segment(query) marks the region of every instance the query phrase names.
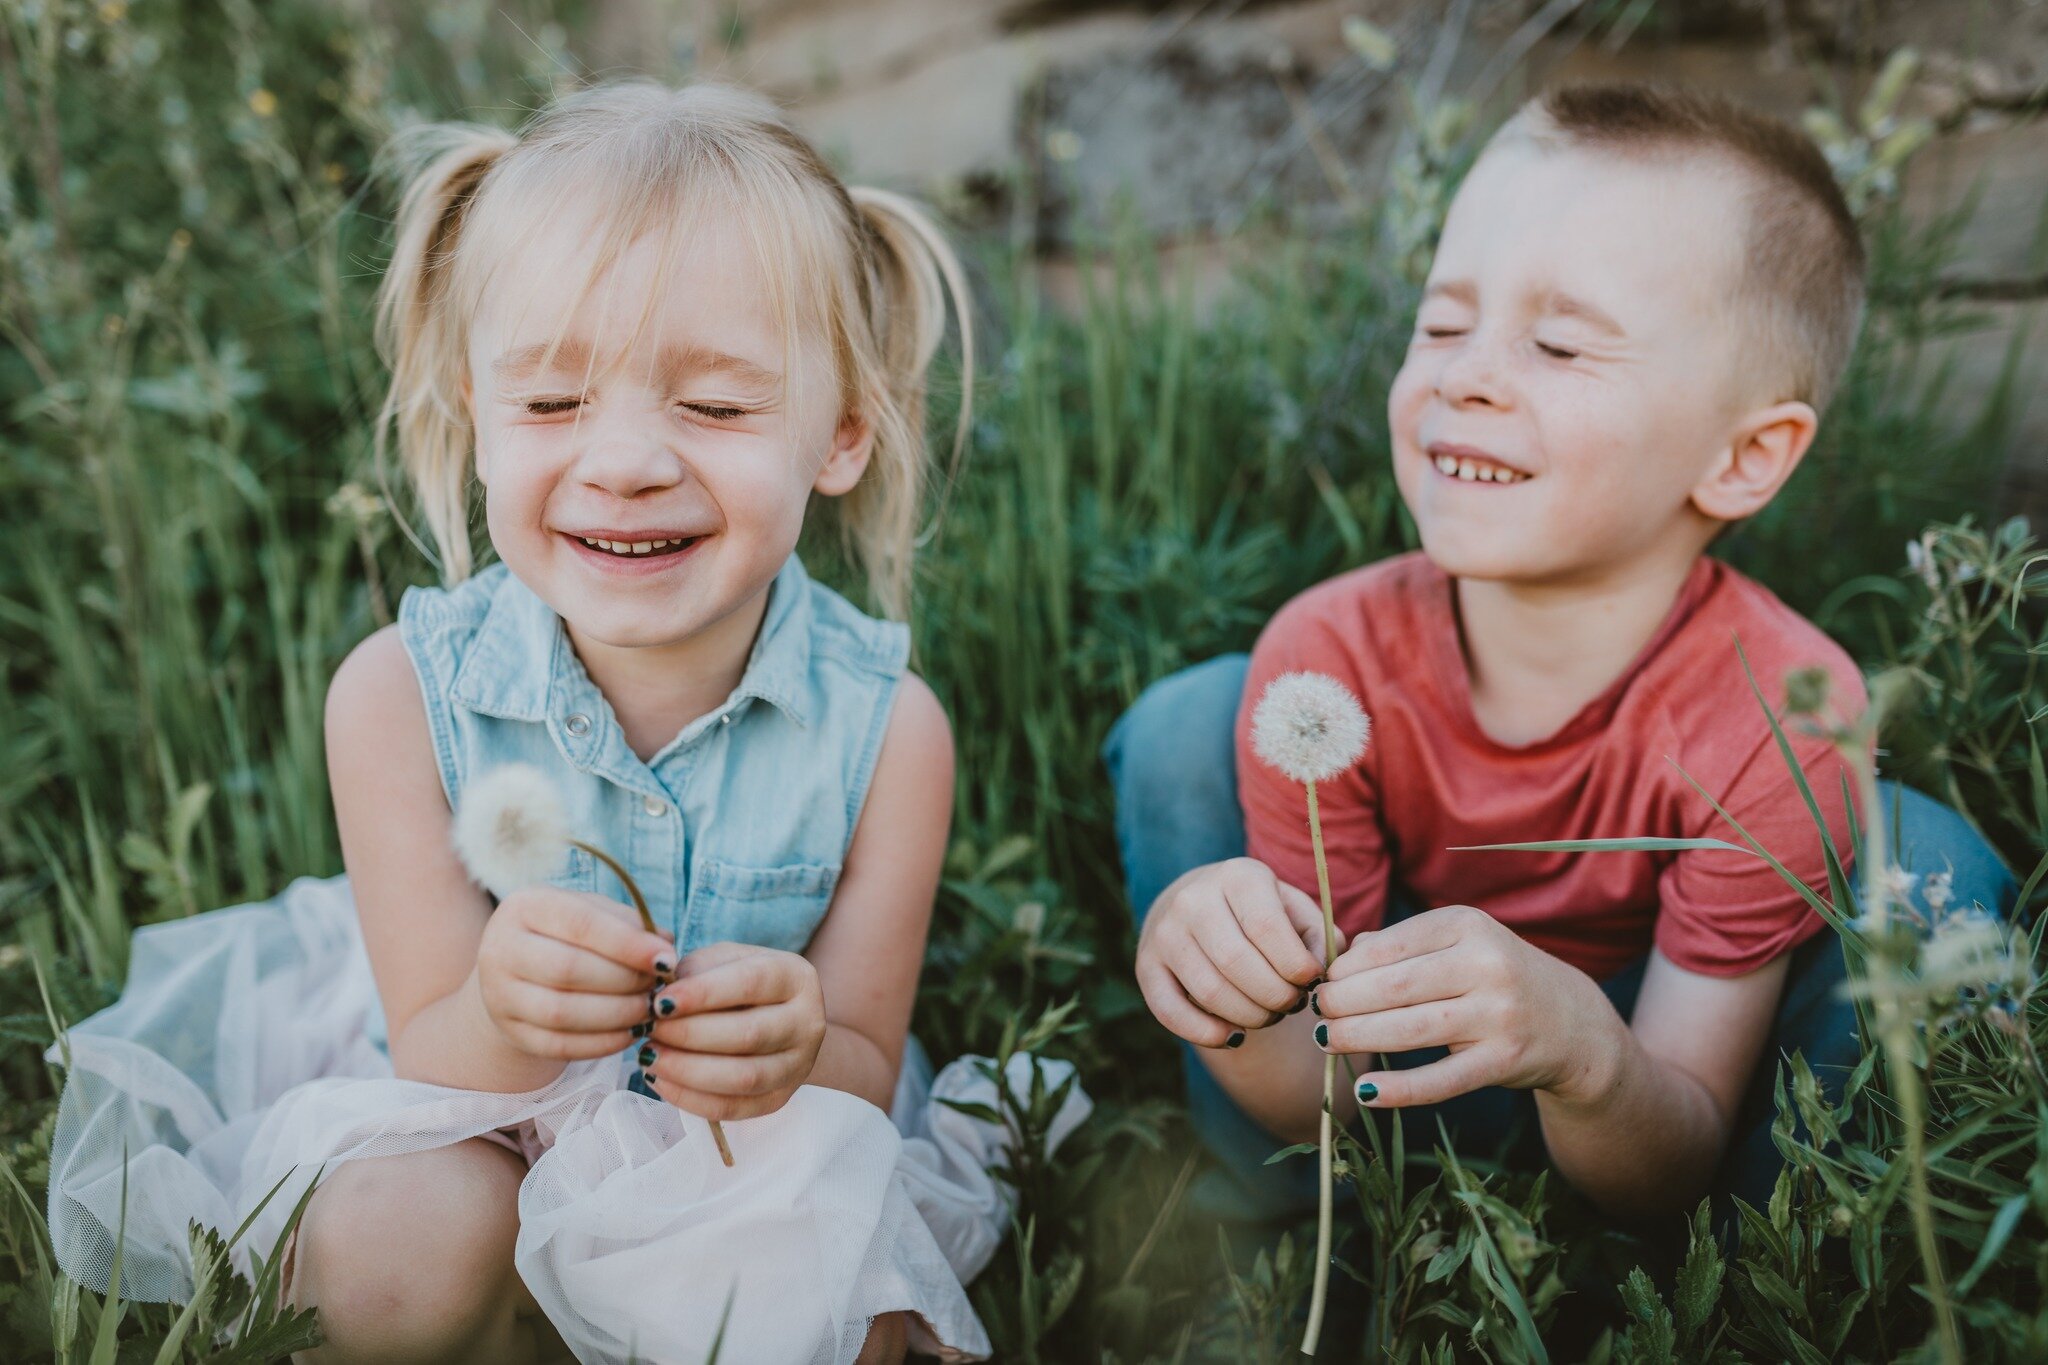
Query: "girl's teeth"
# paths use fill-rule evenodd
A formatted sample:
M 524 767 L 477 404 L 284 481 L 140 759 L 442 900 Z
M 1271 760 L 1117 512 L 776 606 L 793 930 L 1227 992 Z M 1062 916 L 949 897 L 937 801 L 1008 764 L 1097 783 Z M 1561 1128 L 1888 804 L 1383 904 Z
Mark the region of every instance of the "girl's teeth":
M 1457 475 L 1461 480 L 1471 481 L 1477 478 L 1477 468 L 1469 461 L 1462 461 L 1458 464 Z
M 641 556 L 673 546 L 679 547 L 685 543 L 685 538 L 674 538 L 634 542 L 628 542 L 591 538 L 579 538 L 587 545 L 607 552 L 624 556 Z

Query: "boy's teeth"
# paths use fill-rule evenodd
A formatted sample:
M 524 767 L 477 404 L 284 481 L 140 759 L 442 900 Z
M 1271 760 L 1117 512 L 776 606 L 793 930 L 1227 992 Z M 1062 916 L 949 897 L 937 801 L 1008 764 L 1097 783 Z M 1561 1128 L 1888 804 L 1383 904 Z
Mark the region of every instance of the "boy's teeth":
M 1507 484 L 1517 483 L 1529 477 L 1503 466 L 1479 465 L 1468 459 L 1461 459 L 1446 454 L 1434 457 L 1433 463 L 1441 474 L 1464 481 L 1497 482 Z

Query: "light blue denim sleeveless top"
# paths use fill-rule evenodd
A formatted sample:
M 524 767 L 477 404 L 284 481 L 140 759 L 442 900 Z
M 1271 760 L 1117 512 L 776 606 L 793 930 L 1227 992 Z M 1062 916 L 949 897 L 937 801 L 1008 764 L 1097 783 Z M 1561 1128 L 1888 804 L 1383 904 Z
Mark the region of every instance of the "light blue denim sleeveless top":
M 451 589 L 409 588 L 398 613 L 400 636 L 418 674 L 442 784 L 453 809 L 468 779 L 501 763 L 531 763 L 557 779 L 574 836 L 603 850 L 631 870 L 657 923 L 673 931 L 681 954 L 716 941 L 739 941 L 792 951 L 803 951 L 827 911 L 876 763 L 909 646 L 907 627 L 867 616 L 808 575 L 793 553 L 772 582 L 763 620 L 739 684 L 722 704 L 689 724 L 646 763 L 631 750 L 609 704 L 586 673 L 556 612 L 499 563 Z M 578 849 L 554 884 L 628 900 L 612 872 Z

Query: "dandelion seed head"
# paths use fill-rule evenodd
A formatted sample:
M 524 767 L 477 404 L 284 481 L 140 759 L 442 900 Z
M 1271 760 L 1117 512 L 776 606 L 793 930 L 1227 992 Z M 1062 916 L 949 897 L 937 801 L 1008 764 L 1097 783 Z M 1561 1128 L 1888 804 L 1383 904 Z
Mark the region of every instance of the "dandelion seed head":
M 454 820 L 453 841 L 459 856 L 473 878 L 500 899 L 521 888 L 547 882 L 560 872 L 569 847 L 568 817 L 554 785 L 540 769 L 527 764 L 507 764 L 493 768 L 466 785 Z
M 1340 682 L 1325 674 L 1296 671 L 1276 678 L 1267 686 L 1253 712 L 1252 746 L 1260 759 L 1292 780 L 1306 784 L 1330 779 L 1352 768 L 1366 750 L 1370 736 L 1370 721 L 1356 697 Z

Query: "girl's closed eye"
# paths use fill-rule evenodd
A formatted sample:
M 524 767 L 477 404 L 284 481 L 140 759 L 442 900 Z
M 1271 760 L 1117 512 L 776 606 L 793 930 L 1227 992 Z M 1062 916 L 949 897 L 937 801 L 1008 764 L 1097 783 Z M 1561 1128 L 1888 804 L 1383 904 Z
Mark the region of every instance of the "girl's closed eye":
M 1540 351 L 1551 358 L 1561 360 L 1570 360 L 1578 358 L 1581 352 L 1574 348 L 1540 340 L 1536 340 L 1535 344 Z

